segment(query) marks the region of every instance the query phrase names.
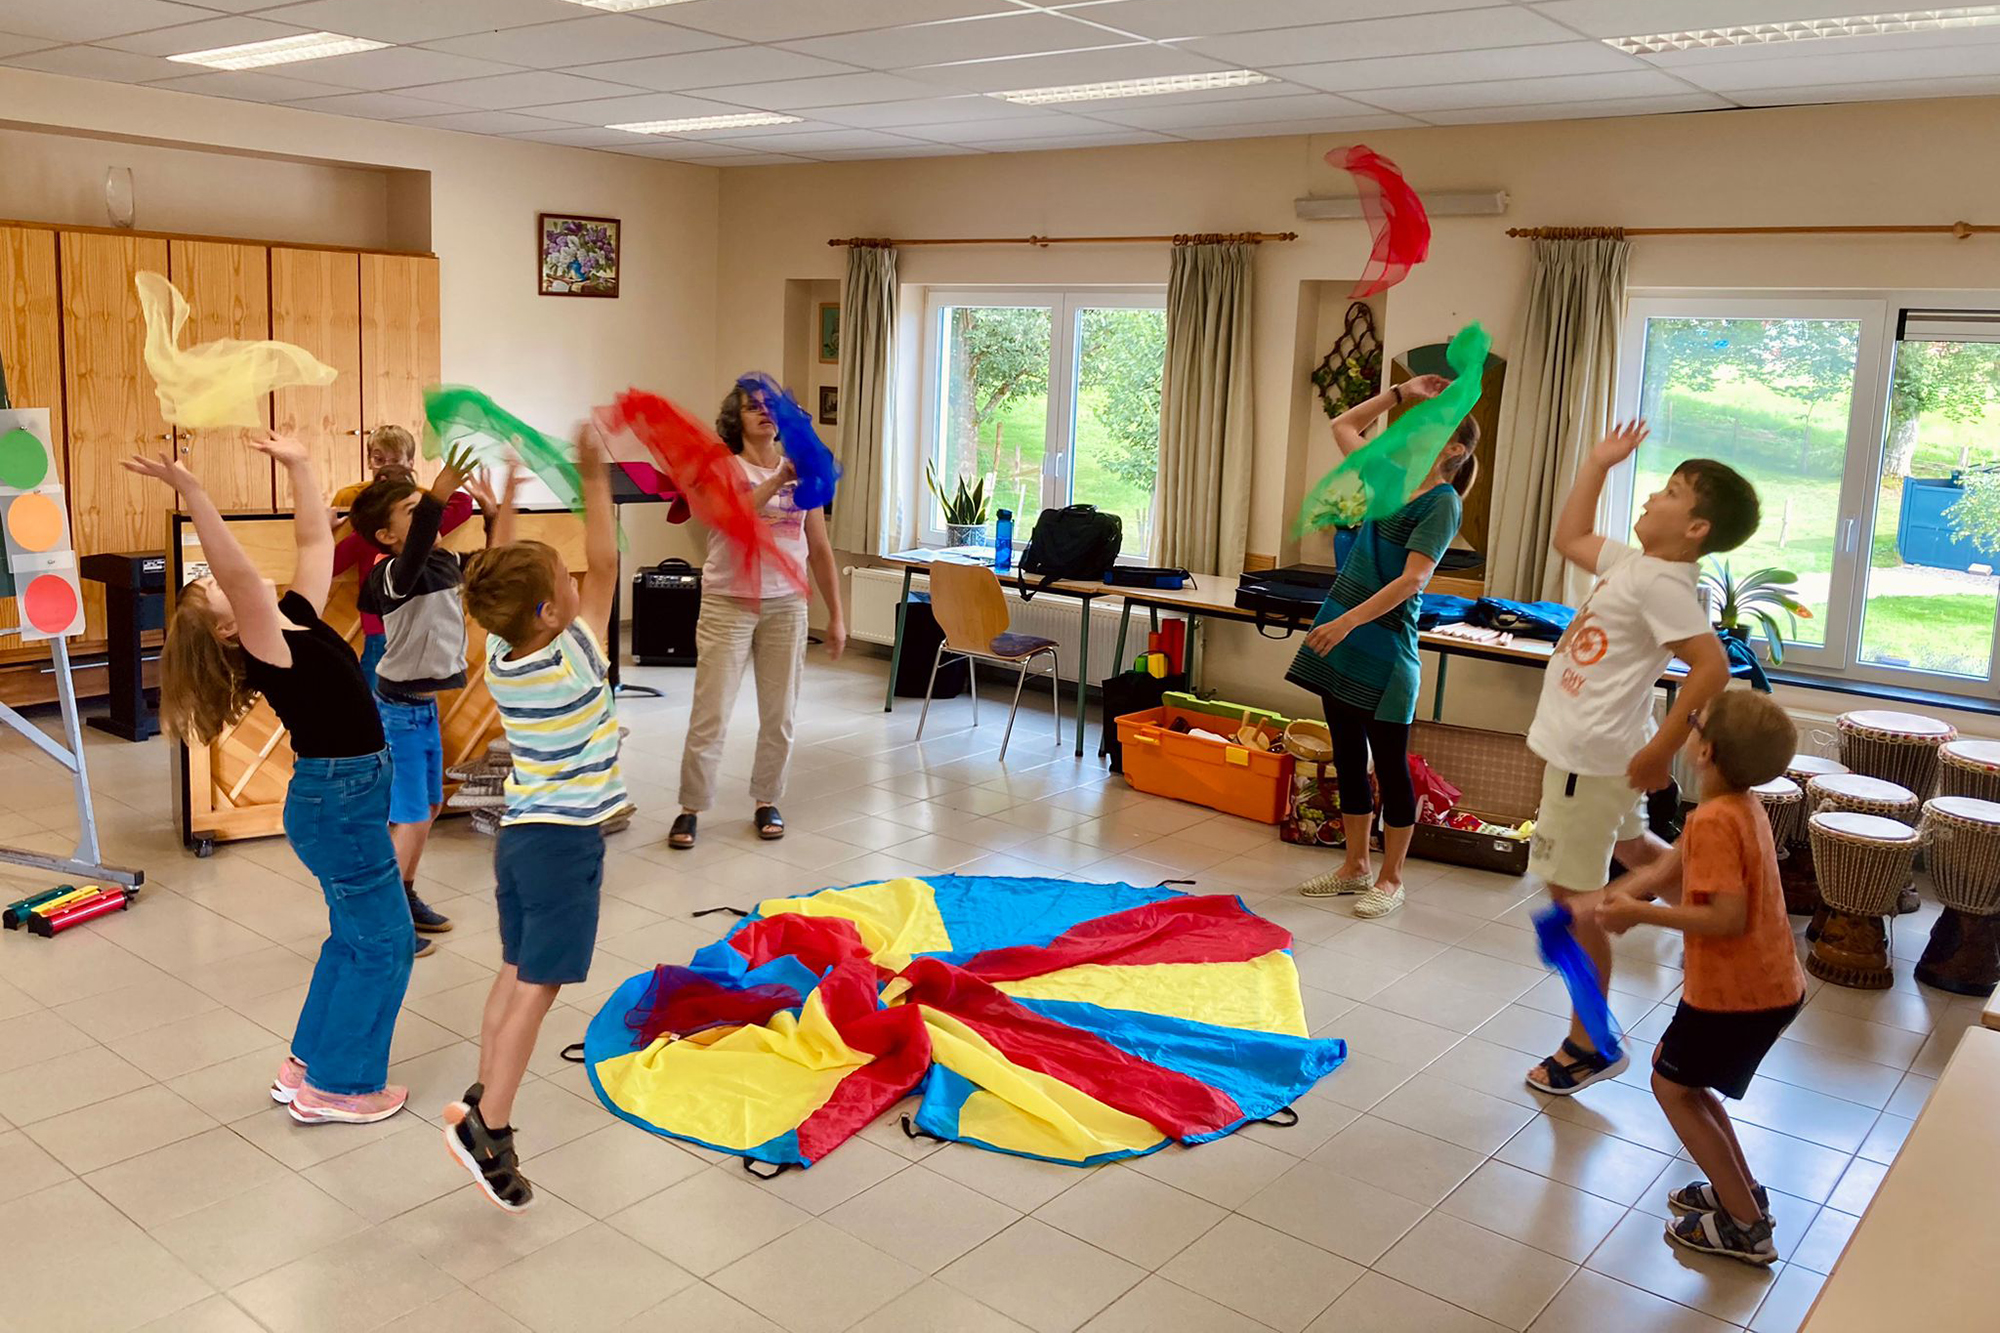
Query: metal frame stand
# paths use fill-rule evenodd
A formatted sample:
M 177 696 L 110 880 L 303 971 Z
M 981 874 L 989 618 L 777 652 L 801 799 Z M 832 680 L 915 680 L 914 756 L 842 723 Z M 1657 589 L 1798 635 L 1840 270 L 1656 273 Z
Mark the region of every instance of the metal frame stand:
M 49 640 L 59 697 L 66 745 L 52 740 L 38 726 L 7 705 L 0 702 L 0 720 L 71 773 L 80 831 L 73 857 L 67 858 L 0 845 L 0 861 L 133 887 L 144 883 L 144 871 L 101 864 L 94 810 L 66 641 L 58 636 Z

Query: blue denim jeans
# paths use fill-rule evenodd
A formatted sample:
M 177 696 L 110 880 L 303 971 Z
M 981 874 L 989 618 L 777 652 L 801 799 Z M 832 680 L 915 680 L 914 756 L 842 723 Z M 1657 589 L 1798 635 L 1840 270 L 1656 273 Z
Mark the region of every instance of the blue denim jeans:
M 389 822 L 393 824 L 425 824 L 443 802 L 443 755 L 440 712 L 434 699 L 405 704 L 376 694 L 375 703 L 383 728 L 391 764 Z
M 360 657 L 360 664 L 365 681 L 372 694 L 376 686 L 377 678 L 377 667 L 386 650 L 386 635 L 370 633 L 364 635 L 363 647 Z
M 321 951 L 292 1041 L 292 1054 L 307 1066 L 310 1085 L 327 1093 L 350 1095 L 377 1092 L 386 1085 L 390 1042 L 411 971 L 416 940 L 388 827 L 391 765 L 387 751 L 341 759 L 296 759 L 284 809 L 283 824 L 292 848 L 320 883 L 329 910 L 330 934 Z

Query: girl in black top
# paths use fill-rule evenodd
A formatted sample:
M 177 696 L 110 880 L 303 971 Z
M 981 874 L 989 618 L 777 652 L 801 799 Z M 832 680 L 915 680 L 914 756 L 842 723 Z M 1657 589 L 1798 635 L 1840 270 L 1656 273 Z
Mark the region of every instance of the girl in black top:
M 353 651 L 320 617 L 330 587 L 334 541 L 323 489 L 303 445 L 271 434 L 251 445 L 287 468 L 295 501 L 296 564 L 291 588 L 280 599 L 232 535 L 197 478 L 171 456 L 132 458 L 125 467 L 173 486 L 197 530 L 211 574 L 179 590 L 162 657 L 162 716 L 167 728 L 191 745 L 208 744 L 241 718 L 261 691 L 286 726 L 296 755 L 284 811 L 284 828 L 293 849 L 320 882 L 331 922 L 291 1045 L 270 1092 L 301 1123 L 377 1121 L 395 1114 L 408 1098 L 405 1088 L 386 1086 L 389 1045 L 411 969 L 415 938 L 387 825 L 390 769 L 381 724 Z

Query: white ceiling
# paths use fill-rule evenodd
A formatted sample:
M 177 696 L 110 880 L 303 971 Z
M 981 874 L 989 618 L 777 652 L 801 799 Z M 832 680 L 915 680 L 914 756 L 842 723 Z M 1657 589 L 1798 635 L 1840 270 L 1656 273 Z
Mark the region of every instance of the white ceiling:
M 1747 106 L 2000 93 L 2000 27 L 1629 57 L 1597 39 L 1691 27 L 1844 16 L 1869 11 L 1858 0 L 698 0 L 622 14 L 539 0 L 0 0 L 0 65 L 465 131 L 724 166 L 991 152 L 1483 122 L 1678 112 Z M 1030 108 L 981 95 L 995 91 L 1248 67 L 1275 81 L 1247 88 Z M 210 72 L 163 56 L 319 30 L 392 43 L 385 49 L 246 72 Z M 602 129 L 607 123 L 732 114 L 773 110 L 800 117 L 799 123 L 661 138 Z

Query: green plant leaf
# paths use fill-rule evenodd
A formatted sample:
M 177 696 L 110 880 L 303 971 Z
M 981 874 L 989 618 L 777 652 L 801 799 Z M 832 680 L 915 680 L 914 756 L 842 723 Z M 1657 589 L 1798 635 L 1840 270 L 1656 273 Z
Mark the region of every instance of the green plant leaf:
M 1776 621 L 1768 612 L 1757 611 L 1753 613 L 1762 626 L 1769 647 L 1771 660 L 1774 665 L 1782 665 L 1784 636 Z

